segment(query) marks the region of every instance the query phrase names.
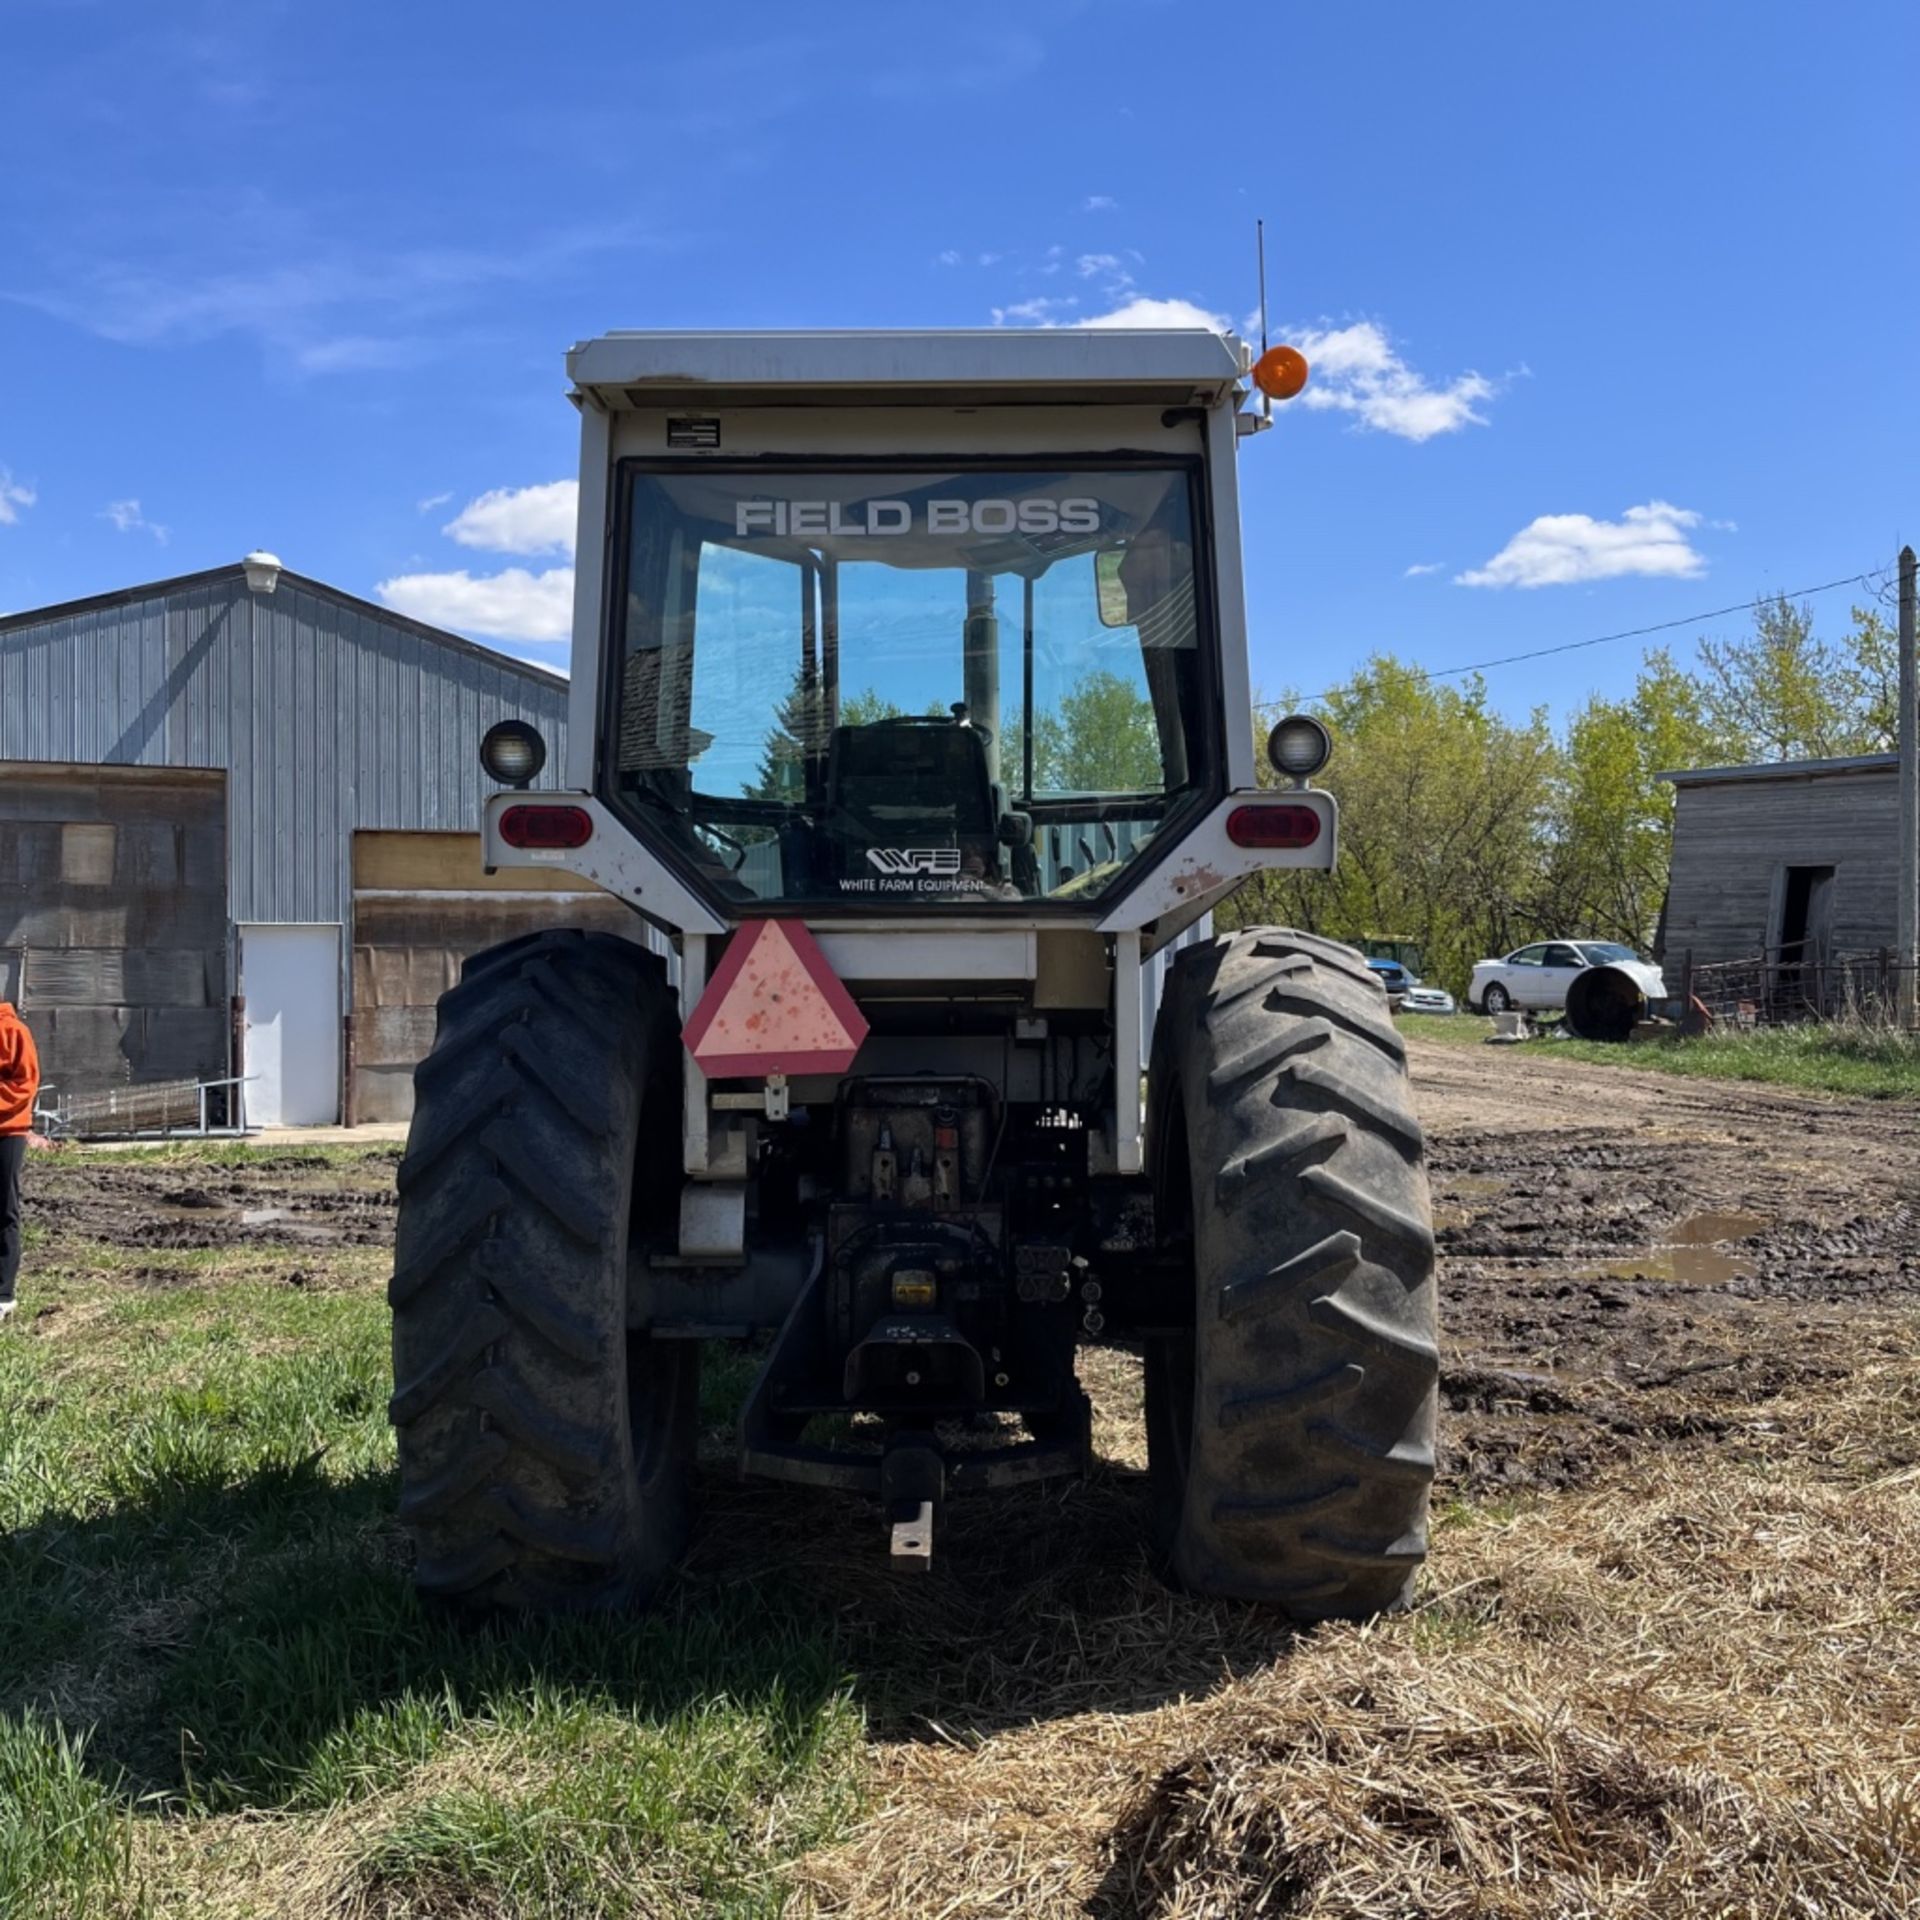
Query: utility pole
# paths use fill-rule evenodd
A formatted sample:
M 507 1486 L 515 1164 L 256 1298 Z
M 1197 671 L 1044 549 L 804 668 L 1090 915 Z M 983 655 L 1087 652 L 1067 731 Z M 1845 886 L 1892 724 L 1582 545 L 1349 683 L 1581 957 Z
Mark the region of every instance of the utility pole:
M 1910 1029 L 1920 1024 L 1920 740 L 1916 739 L 1916 698 L 1920 696 L 1916 671 L 1916 554 L 1910 544 L 1900 551 L 1898 616 L 1899 680 L 1898 739 L 1900 798 L 1900 836 L 1897 898 L 1898 1008 L 1901 1026 Z

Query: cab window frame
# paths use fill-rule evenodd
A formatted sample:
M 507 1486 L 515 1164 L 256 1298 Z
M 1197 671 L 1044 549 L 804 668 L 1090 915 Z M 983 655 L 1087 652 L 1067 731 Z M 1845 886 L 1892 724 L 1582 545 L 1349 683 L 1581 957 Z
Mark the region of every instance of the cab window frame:
M 614 816 L 689 888 L 725 918 L 899 918 L 913 921 L 983 917 L 1016 922 L 1022 913 L 1075 921 L 1103 917 L 1127 898 L 1226 796 L 1228 760 L 1213 503 L 1206 454 L 1088 450 L 1017 456 L 904 451 L 881 456 L 777 455 L 694 459 L 628 455 L 614 462 L 609 541 L 599 628 L 599 716 L 593 790 Z M 880 907 L 873 897 L 741 898 L 718 890 L 707 873 L 649 828 L 649 809 L 631 804 L 620 788 L 617 753 L 626 657 L 624 619 L 633 555 L 635 482 L 695 474 L 764 478 L 901 472 L 982 474 L 1146 472 L 1185 476 L 1192 538 L 1198 694 L 1195 731 L 1204 762 L 1188 785 L 1159 796 L 1167 808 L 1148 856 L 1128 863 L 1109 887 L 1089 897 L 1043 894 L 1012 899 L 918 897 Z M 1036 834 L 1049 824 L 1044 815 L 1074 816 L 1090 824 L 1140 811 L 1143 795 L 1043 801 L 1033 808 Z M 689 557 L 697 573 L 698 546 Z

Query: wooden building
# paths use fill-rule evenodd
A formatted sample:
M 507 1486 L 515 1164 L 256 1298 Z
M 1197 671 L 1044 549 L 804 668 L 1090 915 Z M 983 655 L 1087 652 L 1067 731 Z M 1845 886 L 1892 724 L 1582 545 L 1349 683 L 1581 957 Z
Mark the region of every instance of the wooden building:
M 1662 775 L 1676 787 L 1674 837 L 1662 942 L 1663 959 L 1675 963 L 1689 953 L 1698 967 L 1764 956 L 1778 964 L 1833 963 L 1890 950 L 1895 940 L 1899 829 L 1897 755 L 1880 755 L 1682 771 Z

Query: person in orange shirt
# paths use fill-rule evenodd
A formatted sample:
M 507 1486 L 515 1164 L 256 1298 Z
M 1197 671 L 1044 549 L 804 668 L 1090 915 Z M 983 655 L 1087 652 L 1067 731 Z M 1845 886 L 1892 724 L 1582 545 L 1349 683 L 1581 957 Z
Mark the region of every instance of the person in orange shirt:
M 11 1004 L 0 1000 L 0 1323 L 13 1313 L 22 1242 L 22 1175 L 40 1082 L 39 1060 L 32 1036 Z

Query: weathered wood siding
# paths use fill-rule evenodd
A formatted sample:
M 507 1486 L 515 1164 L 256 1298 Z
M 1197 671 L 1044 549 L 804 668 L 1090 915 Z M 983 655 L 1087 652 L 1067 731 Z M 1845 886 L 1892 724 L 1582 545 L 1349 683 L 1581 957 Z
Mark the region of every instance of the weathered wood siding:
M 1775 923 L 1781 876 L 1788 867 L 1831 865 L 1835 870 L 1831 941 L 1836 951 L 1878 949 L 1894 938 L 1898 834 L 1897 780 L 1891 767 L 1841 773 L 1795 774 L 1678 787 L 1664 952 L 1674 961 L 1691 948 L 1697 965 L 1752 957 L 1779 937 Z
M 527 933 L 564 925 L 607 930 L 655 947 L 645 923 L 625 903 L 569 873 L 536 869 L 483 870 L 480 836 L 471 833 L 362 831 L 353 835 L 353 986 L 351 1112 L 357 1124 L 411 1118 L 413 1067 L 432 1045 L 437 998 L 457 981 L 462 962 L 476 952 Z
M 0 999 L 15 1000 L 40 1052 L 44 1082 L 52 1094 L 85 1095 L 128 1085 L 223 1077 L 228 1070 L 226 777 L 222 772 L 0 762 Z

